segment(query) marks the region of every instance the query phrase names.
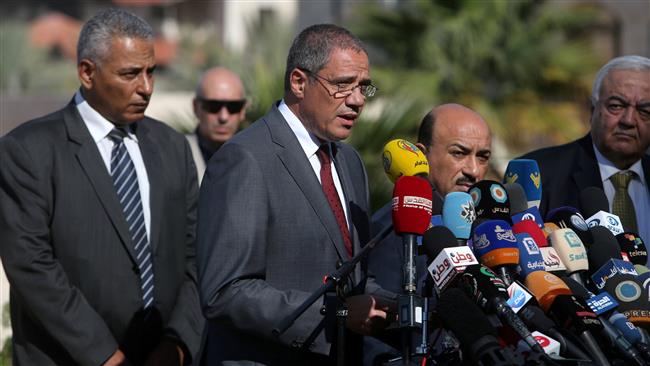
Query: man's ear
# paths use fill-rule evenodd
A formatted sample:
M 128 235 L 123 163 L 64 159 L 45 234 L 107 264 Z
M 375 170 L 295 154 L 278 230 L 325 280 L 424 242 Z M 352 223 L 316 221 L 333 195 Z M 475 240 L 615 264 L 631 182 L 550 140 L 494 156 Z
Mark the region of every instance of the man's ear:
M 305 72 L 295 67 L 291 72 L 289 77 L 290 87 L 292 93 L 295 97 L 299 99 L 303 99 L 304 97 L 305 86 L 307 82 L 307 76 Z
M 96 64 L 92 61 L 87 59 L 82 59 L 78 65 L 78 76 L 81 84 L 84 89 L 92 89 L 93 83 L 93 78 L 96 76 L 97 68 Z
M 426 155 L 427 153 L 427 148 L 421 143 L 416 143 L 415 145 Z

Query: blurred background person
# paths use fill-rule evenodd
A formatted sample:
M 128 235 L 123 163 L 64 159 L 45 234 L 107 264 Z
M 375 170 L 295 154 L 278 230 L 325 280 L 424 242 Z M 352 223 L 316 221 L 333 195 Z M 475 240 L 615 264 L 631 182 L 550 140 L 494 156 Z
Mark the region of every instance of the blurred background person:
M 647 242 L 650 238 L 650 187 L 648 183 L 650 176 L 650 156 L 646 154 L 650 144 L 650 58 L 629 55 L 612 59 L 600 69 L 595 78 L 592 90 L 591 103 L 590 133 L 581 138 L 564 145 L 545 148 L 528 153 L 522 157 L 536 160 L 539 164 L 543 190 L 540 211 L 544 215 L 551 209 L 563 206 L 579 207 L 579 193 L 587 187 L 594 186 L 604 190 L 610 205 L 610 211 L 619 216 L 625 229 L 637 233 Z
M 239 76 L 225 67 L 214 67 L 204 72 L 199 80 L 193 102 L 193 111 L 199 122 L 194 133 L 185 136 L 189 142 L 197 169 L 200 184 L 208 161 L 215 152 L 238 131 L 240 124 L 246 117 L 246 98 L 243 84 Z

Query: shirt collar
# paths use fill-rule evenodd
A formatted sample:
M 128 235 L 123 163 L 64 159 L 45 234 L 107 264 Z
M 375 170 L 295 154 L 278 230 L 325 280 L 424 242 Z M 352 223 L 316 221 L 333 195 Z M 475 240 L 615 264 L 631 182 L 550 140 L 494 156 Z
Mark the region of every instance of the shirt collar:
M 93 108 L 90 105 L 84 98 L 80 90 L 75 93 L 74 99 L 77 109 L 90 133 L 95 143 L 97 143 L 107 137 L 109 133 L 116 126 L 109 121 Z M 137 142 L 138 141 L 136 136 L 133 132 L 132 128 L 127 128 L 127 137 Z
M 284 100 L 279 103 L 278 109 L 297 138 L 307 157 L 310 158 L 315 155 L 319 148 L 321 143 L 317 137 L 308 131 L 296 115 L 289 109 Z
M 621 170 L 616 167 L 613 162 L 612 162 L 603 155 L 594 144 L 592 144 L 599 167 L 600 174 L 602 183 L 609 180 L 613 175 L 621 171 Z M 634 172 L 644 186 L 646 185 L 646 181 L 642 167 L 641 159 L 640 159 L 627 169 L 625 170 Z

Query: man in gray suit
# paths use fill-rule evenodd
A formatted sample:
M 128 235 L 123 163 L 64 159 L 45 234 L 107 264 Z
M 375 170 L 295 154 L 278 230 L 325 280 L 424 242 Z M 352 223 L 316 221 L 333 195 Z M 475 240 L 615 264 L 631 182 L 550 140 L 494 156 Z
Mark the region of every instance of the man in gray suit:
M 78 74 L 81 86 L 71 102 L 61 110 L 19 126 L 0 141 L 0 254 L 11 288 L 14 365 L 179 365 L 190 363 L 198 349 L 203 320 L 199 306 L 194 256 L 197 186 L 195 168 L 185 138 L 164 124 L 144 116 L 153 88 L 154 53 L 152 29 L 144 20 L 122 10 L 108 9 L 97 14 L 84 25 L 78 43 Z
M 323 276 L 334 271 L 338 263 L 349 259 L 368 239 L 369 231 L 367 175 L 357 151 L 339 141 L 347 138 L 366 101 L 376 90 L 370 80 L 368 56 L 360 41 L 345 29 L 332 25 L 316 25 L 303 30 L 293 42 L 287 59 L 284 99 L 272 107 L 268 113 L 221 147 L 209 163 L 201 189 L 197 246 L 201 301 L 208 321 L 205 364 L 325 365 L 333 363 L 333 351 L 321 330 L 307 352 L 299 349 L 324 317 L 319 313 L 323 302 L 317 301 L 282 335 L 275 337 L 271 331 L 322 284 Z M 366 295 L 361 292 L 366 279 L 362 269 L 357 268 L 350 278 L 357 295 L 347 297 L 348 311 L 347 328 L 358 333 L 369 334 L 381 324 L 394 296 L 380 289 L 371 278 L 367 278 Z

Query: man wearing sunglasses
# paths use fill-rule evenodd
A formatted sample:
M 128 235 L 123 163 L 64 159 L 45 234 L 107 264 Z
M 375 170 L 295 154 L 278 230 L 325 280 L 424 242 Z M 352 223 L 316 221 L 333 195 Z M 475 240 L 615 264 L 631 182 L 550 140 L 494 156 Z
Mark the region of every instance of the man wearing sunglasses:
M 189 142 L 197 169 L 200 184 L 208 161 L 215 152 L 238 131 L 240 123 L 245 120 L 246 112 L 246 99 L 243 84 L 239 76 L 227 68 L 221 67 L 215 67 L 204 72 L 199 81 L 193 101 L 193 111 L 199 122 L 194 134 L 186 135 Z
M 370 79 L 368 55 L 360 41 L 345 29 L 334 25 L 324 24 L 309 27 L 298 35 L 290 48 L 285 75 L 284 98 L 270 108 L 268 113 L 222 146 L 209 162 L 203 181 L 199 209 L 197 260 L 203 310 L 208 320 L 204 361 L 210 365 L 330 365 L 335 363 L 335 341 L 327 339 L 321 325 L 323 299 L 316 300 L 282 335 L 275 336 L 273 330 L 323 284 L 323 276 L 336 271 L 337 265 L 359 252 L 369 236 L 369 204 L 367 175 L 359 154 L 341 141 L 348 137 L 367 100 L 376 90 Z M 349 313 L 346 322 L 347 329 L 368 335 L 382 325 L 393 295 L 381 290 L 358 266 L 351 275 L 345 296 Z M 360 336 L 347 333 L 345 340 L 348 365 L 360 365 L 360 359 L 351 357 L 361 349 Z M 317 336 L 311 343 L 307 341 L 313 330 Z

